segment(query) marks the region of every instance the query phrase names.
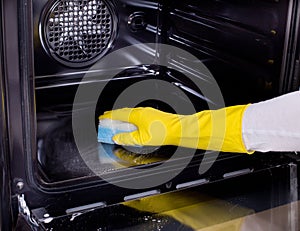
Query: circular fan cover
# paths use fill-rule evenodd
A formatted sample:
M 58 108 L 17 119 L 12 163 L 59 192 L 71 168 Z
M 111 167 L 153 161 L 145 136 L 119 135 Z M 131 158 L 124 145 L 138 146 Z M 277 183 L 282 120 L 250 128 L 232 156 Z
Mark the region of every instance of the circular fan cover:
M 44 49 L 54 58 L 62 64 L 73 67 L 81 67 L 89 65 L 97 61 L 107 53 L 116 37 L 117 31 L 117 16 L 112 5 L 109 0 L 57 0 L 46 6 L 42 16 L 39 30 L 40 36 Z

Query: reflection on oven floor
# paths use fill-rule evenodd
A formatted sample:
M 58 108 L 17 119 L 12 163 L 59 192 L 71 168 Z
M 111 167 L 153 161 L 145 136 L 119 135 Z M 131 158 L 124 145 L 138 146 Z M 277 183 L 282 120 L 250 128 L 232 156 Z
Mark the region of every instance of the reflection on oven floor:
M 93 230 L 106 231 L 110 230 L 153 231 L 171 231 L 175 230 L 186 231 L 249 231 L 260 231 L 269 230 L 276 231 L 299 230 L 300 212 L 300 202 L 294 202 L 257 213 L 252 209 L 223 200 L 203 195 L 194 191 L 184 191 L 181 192 L 152 197 L 125 203 L 90 213 L 79 215 L 66 217 L 47 225 L 47 230 L 72 230 Z M 68 229 L 64 224 L 68 223 Z
M 132 149 L 128 149 L 125 147 L 107 144 L 99 144 L 98 148 L 100 149 L 98 150 L 99 156 L 99 161 L 100 163 L 104 163 L 111 164 L 114 170 L 115 169 L 125 167 L 130 167 L 134 166 L 154 163 L 163 161 L 167 160 L 170 155 L 166 154 L 168 153 L 162 154 L 161 150 L 157 150 L 151 151 L 153 150 L 149 149 L 151 152 L 147 154 L 146 153 L 142 154 L 136 153 L 137 152 L 132 152 Z M 165 148 L 161 148 L 165 150 L 167 149 Z
M 181 192 L 156 196 L 125 203 L 125 205 L 136 209 L 136 210 L 158 214 L 161 216 L 166 216 L 177 221 L 183 226 L 191 228 L 195 230 L 222 223 L 234 219 L 247 215 L 252 214 L 254 211 L 239 205 L 233 204 L 224 200 L 202 195 L 200 193 L 189 191 Z
M 113 206 L 96 211 L 80 215 L 70 216 L 52 222 L 46 225 L 47 230 L 59 230 L 63 227 L 66 230 L 94 230 L 105 231 L 109 230 L 156 231 L 171 231 L 175 230 L 186 231 L 191 231 L 222 223 L 254 213 L 252 209 L 241 206 L 219 199 L 204 195 L 196 191 L 189 190 L 185 191 L 156 196 L 133 201 Z M 69 229 L 64 226 L 62 226 L 68 222 Z

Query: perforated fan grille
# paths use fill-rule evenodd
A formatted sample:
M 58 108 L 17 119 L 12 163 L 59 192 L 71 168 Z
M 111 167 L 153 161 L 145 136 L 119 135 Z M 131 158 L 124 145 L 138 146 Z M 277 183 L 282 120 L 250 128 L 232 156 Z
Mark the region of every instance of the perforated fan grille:
M 44 47 L 53 57 L 64 64 L 71 66 L 81 66 L 90 64 L 102 57 L 107 52 L 116 36 L 117 18 L 110 3 L 103 0 L 58 0 L 46 9 L 44 13 L 43 21 L 40 25 L 40 34 Z

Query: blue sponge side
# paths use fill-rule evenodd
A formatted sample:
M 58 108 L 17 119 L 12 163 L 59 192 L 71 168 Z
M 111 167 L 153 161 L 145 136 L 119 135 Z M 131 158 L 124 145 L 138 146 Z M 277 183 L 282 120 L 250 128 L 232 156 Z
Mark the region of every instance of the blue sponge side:
M 112 138 L 113 138 L 114 135 L 121 133 L 131 132 L 137 129 L 135 125 L 117 120 L 104 119 L 99 121 L 98 130 L 98 142 L 106 143 L 111 144 L 115 144 Z
M 106 128 L 104 127 L 98 126 L 98 142 L 106 143 L 110 144 L 114 144 L 114 142 L 112 138 L 113 138 L 113 136 L 119 133 L 122 133 L 127 132 L 129 131 L 121 130 L 114 130 L 110 128 Z

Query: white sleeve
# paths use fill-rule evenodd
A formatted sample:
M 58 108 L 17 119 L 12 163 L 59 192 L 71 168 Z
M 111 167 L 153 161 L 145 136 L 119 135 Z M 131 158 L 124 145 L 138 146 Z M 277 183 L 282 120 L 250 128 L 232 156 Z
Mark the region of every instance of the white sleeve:
M 300 91 L 290 93 L 273 99 L 250 105 L 246 110 L 243 117 L 242 132 L 244 143 L 247 149 L 248 150 L 265 152 L 270 151 L 300 151 Z

